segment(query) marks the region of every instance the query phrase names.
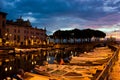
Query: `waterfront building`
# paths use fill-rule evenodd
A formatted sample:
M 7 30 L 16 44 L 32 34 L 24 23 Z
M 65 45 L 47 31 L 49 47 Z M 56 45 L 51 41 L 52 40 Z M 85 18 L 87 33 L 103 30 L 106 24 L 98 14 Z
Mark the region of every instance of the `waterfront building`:
M 46 37 L 46 29 L 40 29 L 36 27 L 32 27 L 32 26 L 29 20 L 26 20 L 26 21 L 21 18 L 23 17 L 19 17 L 16 21 L 11 20 L 7 20 L 6 25 L 6 27 L 5 36 L 4 36 L 6 41 L 6 45 L 28 45 L 26 46 L 31 45 L 40 45 L 44 43 L 45 43 L 47 35 Z
M 3 41 L 4 43 L 3 35 L 4 37 L 6 23 L 6 17 L 7 13 L 1 12 L 0 13 L 0 47 L 2 44 Z
M 120 30 L 117 30 L 113 31 L 109 33 L 107 33 L 106 38 L 107 40 L 112 41 L 120 41 L 120 35 L 119 37 L 120 33 Z

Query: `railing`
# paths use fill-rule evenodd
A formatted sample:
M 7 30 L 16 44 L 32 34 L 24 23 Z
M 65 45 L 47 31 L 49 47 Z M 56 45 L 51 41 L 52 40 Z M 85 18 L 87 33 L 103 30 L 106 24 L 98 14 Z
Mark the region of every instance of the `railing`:
M 113 46 L 109 46 L 110 49 L 111 47 L 111 50 L 115 51 L 110 60 L 109 60 L 104 68 L 100 74 L 97 78 L 96 80 L 108 80 L 109 74 L 111 71 L 113 66 L 118 59 L 119 49 L 117 47 Z

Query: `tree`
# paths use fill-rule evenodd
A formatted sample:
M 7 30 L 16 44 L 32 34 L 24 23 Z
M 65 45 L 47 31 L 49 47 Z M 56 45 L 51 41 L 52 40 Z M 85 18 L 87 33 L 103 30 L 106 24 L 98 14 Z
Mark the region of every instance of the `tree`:
M 91 37 L 92 39 L 94 30 L 90 29 L 85 29 L 84 31 L 83 29 L 84 38 L 85 38 L 87 42 L 91 42 Z
M 94 36 L 96 40 L 99 40 L 101 38 L 105 38 L 106 34 L 104 32 L 97 30 L 95 31 L 94 32 Z
M 76 39 L 80 39 L 82 43 L 83 42 L 91 42 L 92 37 L 95 37 L 97 41 L 98 40 L 101 38 L 103 38 L 107 35 L 103 32 L 98 30 L 86 29 L 82 30 L 76 29 L 72 29 L 74 30 L 66 30 L 64 31 L 58 30 L 53 33 L 53 38 L 55 39 L 59 39 L 59 42 L 62 43 L 63 43 L 63 40 L 66 39 L 68 43 L 69 38 L 70 39 L 73 39 L 74 41 L 74 43 L 76 43 Z

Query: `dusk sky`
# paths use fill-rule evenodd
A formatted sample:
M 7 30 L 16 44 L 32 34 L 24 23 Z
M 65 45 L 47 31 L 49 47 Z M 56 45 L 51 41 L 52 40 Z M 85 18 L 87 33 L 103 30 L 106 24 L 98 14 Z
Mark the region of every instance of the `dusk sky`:
M 75 29 L 73 28 L 84 29 L 88 28 L 100 30 L 106 32 L 110 32 L 116 30 L 120 30 L 120 0 L 0 0 L 0 11 L 4 11 L 4 12 L 8 13 L 7 18 L 7 19 L 12 20 L 10 19 L 15 20 L 21 16 L 22 16 L 24 20 L 25 20 L 29 19 L 33 26 L 36 26 L 40 28 L 46 28 L 49 34 L 50 33 L 60 29 L 62 30 Z

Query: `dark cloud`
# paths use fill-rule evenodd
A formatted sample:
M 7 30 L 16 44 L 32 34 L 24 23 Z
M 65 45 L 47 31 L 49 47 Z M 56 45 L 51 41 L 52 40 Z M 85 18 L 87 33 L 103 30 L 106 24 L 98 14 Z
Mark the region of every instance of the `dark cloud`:
M 12 3 L 15 5 L 11 7 L 13 8 L 12 9 L 15 11 L 20 13 L 20 11 L 22 15 L 22 13 L 31 12 L 38 13 L 46 15 L 50 17 L 52 16 L 65 15 L 71 15 L 73 16 L 86 18 L 89 17 L 98 17 L 98 15 L 101 16 L 101 12 L 103 14 L 102 15 L 106 13 L 102 12 L 102 9 L 103 4 L 102 0 L 83 0 L 85 1 L 81 0 L 82 1 L 78 0 L 33 0 L 35 1 L 31 0 L 25 0 L 23 1 L 18 1 L 10 2 L 8 3 Z M 89 16 L 88 14 L 89 12 Z
M 3 1 L 0 1 L 0 12 L 2 10 L 3 6 Z
M 22 15 L 24 17 L 22 18 L 27 18 L 31 19 L 32 23 L 34 26 L 45 27 L 50 30 L 52 31 L 53 29 L 68 28 L 75 26 L 79 28 L 86 28 L 85 26 L 89 27 L 88 26 L 90 25 L 91 26 L 97 25 L 98 26 L 109 25 L 109 21 L 111 25 L 113 25 L 120 21 L 117 19 L 115 17 L 113 21 L 112 18 L 106 17 L 106 16 L 110 15 L 110 17 L 118 16 L 119 14 L 120 6 L 120 1 L 118 0 L 1 0 L 0 3 L 4 11 L 8 12 L 8 19 L 15 19 Z M 112 15 L 115 14 L 117 15 Z M 52 26 L 52 30 L 51 28 Z M 109 20 L 110 19 L 112 20 Z

